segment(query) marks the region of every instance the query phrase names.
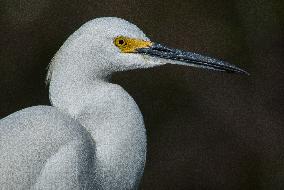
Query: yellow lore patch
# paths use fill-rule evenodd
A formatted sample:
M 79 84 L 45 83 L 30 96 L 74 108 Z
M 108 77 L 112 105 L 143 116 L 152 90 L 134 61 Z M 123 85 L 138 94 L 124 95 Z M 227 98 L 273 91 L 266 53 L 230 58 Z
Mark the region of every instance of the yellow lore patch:
M 152 44 L 152 42 L 148 41 L 146 41 L 138 39 L 130 38 L 122 36 L 119 36 L 114 39 L 114 44 L 124 53 L 135 53 L 137 49 L 142 48 L 146 48 L 151 46 Z

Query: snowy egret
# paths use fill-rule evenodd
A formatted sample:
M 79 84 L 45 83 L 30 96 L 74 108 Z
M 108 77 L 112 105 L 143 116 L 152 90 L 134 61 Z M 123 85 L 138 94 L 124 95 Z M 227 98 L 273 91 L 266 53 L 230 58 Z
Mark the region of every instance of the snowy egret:
M 24 109 L 14 113 L 0 120 L 0 189 L 137 189 L 144 169 L 146 154 L 146 136 L 142 114 L 132 97 L 120 86 L 108 82 L 109 76 L 114 72 L 142 68 L 148 68 L 168 63 L 206 68 L 215 70 L 247 74 L 247 72 L 237 67 L 222 61 L 197 54 L 167 47 L 150 41 L 137 26 L 119 18 L 108 17 L 95 19 L 86 23 L 67 39 L 50 63 L 47 78 L 49 85 L 49 95 L 52 106 L 37 106 Z

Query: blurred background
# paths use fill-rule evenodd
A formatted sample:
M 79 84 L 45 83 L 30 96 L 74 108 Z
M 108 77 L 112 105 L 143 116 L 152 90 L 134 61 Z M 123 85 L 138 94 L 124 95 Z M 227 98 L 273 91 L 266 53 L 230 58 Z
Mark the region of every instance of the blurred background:
M 122 86 L 134 97 L 144 116 L 148 139 L 148 150 L 147 161 L 141 189 L 284 189 L 284 127 L 283 123 L 284 67 L 284 42 L 283 38 L 284 20 L 284 1 L 262 0 L 166 0 L 162 1 L 112 0 L 0 0 L 0 119 L 27 106 L 49 104 L 48 87 L 44 84 L 47 65 L 66 38 L 87 21 L 96 17 L 113 16 L 120 17 L 134 23 L 144 31 L 152 41 L 163 43 L 169 46 L 197 52 L 223 59 L 250 72 L 251 76 L 242 76 L 179 66 L 168 65 L 157 68 L 114 74 L 112 81 Z

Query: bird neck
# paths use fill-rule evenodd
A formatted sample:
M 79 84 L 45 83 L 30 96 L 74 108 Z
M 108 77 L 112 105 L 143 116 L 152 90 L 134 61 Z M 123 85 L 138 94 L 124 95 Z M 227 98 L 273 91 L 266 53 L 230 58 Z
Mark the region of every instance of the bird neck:
M 100 68 L 94 71 L 86 68 L 85 64 L 93 64 L 95 63 L 82 62 L 78 64 L 64 60 L 64 63 L 59 62 L 55 63 L 50 84 L 50 98 L 52 105 L 67 113 L 81 123 L 91 134 L 96 144 L 95 166 L 94 170 L 96 174 L 94 178 L 95 183 L 101 184 L 104 189 L 131 189 L 136 188 L 139 181 L 143 173 L 146 155 L 146 136 L 142 114 L 132 97 L 121 87 L 117 85 L 109 83 L 108 79 L 110 75 L 106 72 L 101 72 Z
M 96 88 L 100 87 L 102 83 L 107 83 L 110 76 L 111 72 L 103 68 L 104 64 L 96 63 L 97 59 L 93 57 L 91 58 L 89 57 L 88 50 L 78 47 L 74 47 L 66 42 L 57 53 L 53 59 L 49 67 L 48 77 L 49 81 L 49 97 L 52 104 L 60 109 L 65 111 L 75 117 L 74 108 L 74 102 L 79 102 L 76 100 L 83 100 L 90 94 L 94 92 Z M 80 103 L 83 105 L 84 101 Z M 92 65 L 96 65 L 95 67 Z

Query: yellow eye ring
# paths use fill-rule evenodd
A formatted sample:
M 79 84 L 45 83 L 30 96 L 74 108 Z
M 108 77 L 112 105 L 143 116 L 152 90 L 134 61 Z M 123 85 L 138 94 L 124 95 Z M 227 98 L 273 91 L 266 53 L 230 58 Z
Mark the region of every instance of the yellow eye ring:
M 148 41 L 146 41 L 139 39 L 131 38 L 123 36 L 117 36 L 113 41 L 114 45 L 119 48 L 122 53 L 136 53 L 138 48 L 146 48 L 152 45 L 152 42 Z
M 122 36 L 118 36 L 120 37 L 115 38 L 114 43 L 117 47 L 122 47 L 127 45 L 126 39 Z

